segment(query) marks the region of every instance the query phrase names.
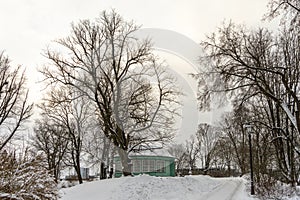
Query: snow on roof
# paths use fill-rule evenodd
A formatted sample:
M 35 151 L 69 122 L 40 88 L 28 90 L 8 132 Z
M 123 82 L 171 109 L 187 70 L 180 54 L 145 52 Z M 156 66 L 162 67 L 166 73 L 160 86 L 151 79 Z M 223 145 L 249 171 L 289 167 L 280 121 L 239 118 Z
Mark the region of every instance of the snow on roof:
M 129 156 L 157 156 L 170 157 L 174 158 L 175 157 L 171 155 L 166 149 L 160 148 L 152 148 L 148 149 L 141 149 L 135 150 L 129 153 Z

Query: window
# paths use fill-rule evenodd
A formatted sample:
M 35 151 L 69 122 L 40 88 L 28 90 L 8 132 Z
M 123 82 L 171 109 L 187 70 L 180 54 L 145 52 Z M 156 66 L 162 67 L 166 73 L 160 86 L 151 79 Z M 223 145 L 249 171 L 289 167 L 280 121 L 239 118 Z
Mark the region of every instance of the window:
M 133 172 L 141 172 L 141 160 L 133 160 Z
M 154 172 L 155 170 L 155 160 L 149 160 L 149 172 Z
M 159 172 L 164 173 L 165 171 L 165 161 L 161 160 L 157 160 L 156 163 L 156 171 Z
M 150 170 L 149 171 L 150 162 L 149 161 L 151 160 L 143 160 L 143 165 L 142 169 L 143 167 L 142 171 L 145 172 L 149 172 Z
M 120 161 L 116 161 L 115 166 L 116 172 L 122 172 L 122 168 L 121 163 Z

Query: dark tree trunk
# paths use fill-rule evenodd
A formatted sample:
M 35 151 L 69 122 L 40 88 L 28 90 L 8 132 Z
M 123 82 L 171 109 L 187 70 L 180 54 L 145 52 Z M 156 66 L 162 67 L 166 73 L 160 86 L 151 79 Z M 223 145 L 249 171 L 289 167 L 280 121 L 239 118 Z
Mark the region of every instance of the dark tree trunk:
M 210 161 L 210 153 L 208 153 L 207 157 L 206 155 L 204 170 L 204 175 L 207 175 L 209 169 Z
M 82 175 L 81 177 L 80 164 L 80 157 L 79 153 L 77 154 L 76 155 L 76 159 L 75 163 L 76 161 L 75 170 L 76 170 L 79 184 L 82 184 L 83 182 Z
M 77 177 L 79 184 L 82 184 L 83 182 L 80 169 L 80 153 L 76 151 L 75 151 L 71 152 L 72 159 L 73 165 L 73 166 L 77 175 Z
M 106 173 L 107 175 L 107 167 L 106 167 L 104 162 L 101 162 L 100 171 L 100 179 L 103 180 L 101 179 L 106 179 L 107 177 Z

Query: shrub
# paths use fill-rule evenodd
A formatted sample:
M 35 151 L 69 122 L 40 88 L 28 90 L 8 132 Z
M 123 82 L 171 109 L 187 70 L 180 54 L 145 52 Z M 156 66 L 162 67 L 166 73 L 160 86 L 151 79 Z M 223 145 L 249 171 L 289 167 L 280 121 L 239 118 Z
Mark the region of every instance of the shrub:
M 260 174 L 260 179 L 259 183 L 255 177 L 256 181 L 254 183 L 255 189 L 255 193 L 257 197 L 262 200 L 287 200 L 291 198 L 291 197 L 295 195 L 295 188 L 294 188 L 287 184 L 279 181 L 273 177 L 267 174 Z M 247 187 L 250 194 L 250 177 L 248 176 L 244 176 L 248 181 L 248 187 Z
M 27 150 L 21 158 L 16 158 L 15 153 L 8 153 L 5 151 L 0 154 L 0 160 L 2 161 L 0 164 L 0 199 L 28 200 L 54 200 L 58 198 L 58 189 L 53 177 L 49 174 L 45 166 L 46 166 L 45 159 L 41 154 L 33 156 L 29 156 Z

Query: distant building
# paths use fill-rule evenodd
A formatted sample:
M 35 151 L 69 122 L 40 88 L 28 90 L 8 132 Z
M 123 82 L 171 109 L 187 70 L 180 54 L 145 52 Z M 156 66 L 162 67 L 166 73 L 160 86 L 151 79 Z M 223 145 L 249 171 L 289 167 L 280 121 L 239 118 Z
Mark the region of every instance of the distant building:
M 90 173 L 90 169 L 88 168 L 81 167 L 80 170 L 81 176 L 83 180 L 90 180 L 92 178 L 89 173 Z M 65 176 L 65 180 L 73 181 L 77 181 L 78 179 L 78 177 L 75 171 L 72 173 L 69 172 L 69 173 L 70 174 Z
M 81 167 L 80 170 L 81 176 L 83 180 L 88 180 L 89 178 L 89 168 L 85 168 Z
M 140 150 L 133 152 L 132 151 L 129 155 L 130 160 L 131 158 L 132 167 L 132 171 L 133 175 L 146 174 L 153 176 L 159 176 L 163 177 L 166 176 L 175 176 L 175 158 L 168 153 L 165 149 L 159 148 L 155 148 L 157 149 L 148 149 Z M 120 157 L 118 156 L 114 158 L 115 168 L 114 172 L 115 170 L 114 176 L 117 177 L 121 177 L 122 175 L 122 167 L 120 159 Z

